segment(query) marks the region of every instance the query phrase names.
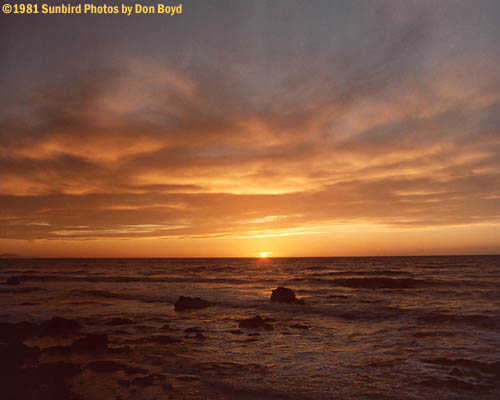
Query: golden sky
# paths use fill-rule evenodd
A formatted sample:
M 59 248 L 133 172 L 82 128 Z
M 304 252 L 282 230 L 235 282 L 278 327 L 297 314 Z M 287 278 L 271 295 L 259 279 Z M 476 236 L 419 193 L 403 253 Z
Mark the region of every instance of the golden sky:
M 308 256 L 500 253 L 500 7 L 497 1 L 464 2 L 388 1 L 345 2 L 321 1 L 209 1 L 184 3 L 181 17 L 31 16 L 29 26 L 24 17 L 2 17 L 0 43 L 2 58 L 0 72 L 6 83 L 0 98 L 0 253 L 28 256 L 83 257 L 255 256 L 264 250 L 273 256 Z

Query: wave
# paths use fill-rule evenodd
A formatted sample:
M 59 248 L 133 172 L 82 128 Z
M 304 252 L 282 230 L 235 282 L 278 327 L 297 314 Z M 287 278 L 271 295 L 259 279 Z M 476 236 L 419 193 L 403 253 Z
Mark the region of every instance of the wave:
M 55 275 L 25 275 L 21 276 L 15 276 L 22 281 L 39 281 L 43 282 L 48 281 L 77 282 L 86 282 L 97 283 L 101 282 L 106 283 L 135 283 L 133 282 L 142 283 L 206 283 L 225 284 L 242 285 L 251 283 L 254 284 L 260 281 L 256 280 L 247 280 L 232 278 L 211 278 L 189 277 L 160 277 L 138 276 L 77 276 Z M 272 281 L 261 281 L 267 283 Z
M 377 277 L 373 278 L 348 278 L 326 279 L 313 279 L 317 283 L 327 283 L 333 286 L 345 287 L 359 289 L 410 289 L 427 287 L 439 284 L 439 281 L 431 280 L 407 278 L 390 278 Z

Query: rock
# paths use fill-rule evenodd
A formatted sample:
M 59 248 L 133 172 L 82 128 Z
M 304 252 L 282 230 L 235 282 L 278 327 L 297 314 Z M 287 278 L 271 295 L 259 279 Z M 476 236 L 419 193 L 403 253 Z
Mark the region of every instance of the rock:
M 5 284 L 10 285 L 18 285 L 22 282 L 17 278 L 18 277 L 12 276 L 6 280 L 5 283 Z
M 192 298 L 190 297 L 180 296 L 178 300 L 174 303 L 174 308 L 176 311 L 180 311 L 190 309 L 200 309 L 205 308 L 209 306 L 209 302 L 200 298 L 196 297 Z
M 134 324 L 135 323 L 131 320 L 126 318 L 115 317 L 117 318 L 112 318 L 107 321 L 107 325 L 113 326 L 128 325 Z
M 239 326 L 240 328 L 249 329 L 256 329 L 263 328 L 267 330 L 271 330 L 274 328 L 259 316 L 255 316 L 255 317 L 239 321 Z
M 300 300 L 296 298 L 294 291 L 288 288 L 282 287 L 278 287 L 278 288 L 272 291 L 271 298 L 271 302 L 283 303 L 292 304 L 305 304 L 304 300 Z
M 71 346 L 72 350 L 77 351 L 95 352 L 104 350 L 107 348 L 108 338 L 107 334 L 89 334 L 84 337 L 76 340 Z
M 197 333 L 195 336 L 196 339 L 206 339 L 206 337 L 201 333 Z
M 163 325 L 160 327 L 160 329 L 165 330 L 169 330 L 171 329 L 169 324 L 167 323 Z
M 239 335 L 243 333 L 241 330 L 230 330 L 229 332 L 232 334 Z
M 81 326 L 76 320 L 59 317 L 55 316 L 41 324 L 40 329 L 40 336 L 57 336 L 65 334 L 69 332 L 77 330 L 81 328 Z

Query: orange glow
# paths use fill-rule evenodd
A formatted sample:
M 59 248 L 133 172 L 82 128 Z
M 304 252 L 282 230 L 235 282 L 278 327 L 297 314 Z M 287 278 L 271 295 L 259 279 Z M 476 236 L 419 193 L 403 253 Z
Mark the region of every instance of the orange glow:
M 266 258 L 268 257 L 268 253 L 266 252 L 261 252 L 260 254 L 260 258 Z

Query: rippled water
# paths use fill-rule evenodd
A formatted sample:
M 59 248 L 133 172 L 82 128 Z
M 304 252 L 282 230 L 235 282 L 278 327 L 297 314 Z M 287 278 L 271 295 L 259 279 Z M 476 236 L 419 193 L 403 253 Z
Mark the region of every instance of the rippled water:
M 167 393 L 156 384 L 132 390 L 119 386 L 120 372 L 113 375 L 86 373 L 74 379 L 74 390 L 88 398 L 201 398 L 381 399 L 500 399 L 500 256 L 450 257 L 207 259 L 141 259 L 1 260 L 0 281 L 14 275 L 22 280 L 19 286 L 0 285 L 0 317 L 3 322 L 29 321 L 40 322 L 55 315 L 76 319 L 90 331 L 109 333 L 111 346 L 131 346 L 132 353 L 115 357 L 164 375 L 172 390 Z M 271 290 L 279 286 L 291 287 L 307 305 L 270 304 Z M 213 304 L 206 309 L 180 312 L 174 311 L 173 304 L 180 295 L 202 297 Z M 238 321 L 258 314 L 267 318 L 274 327 L 271 331 L 238 331 Z M 157 334 L 166 334 L 181 341 L 160 345 L 149 339 Z M 109 320 L 115 317 L 130 318 L 134 324 L 110 327 Z M 190 327 L 200 327 L 206 339 L 197 339 L 183 331 Z M 34 340 L 31 344 L 52 345 Z

